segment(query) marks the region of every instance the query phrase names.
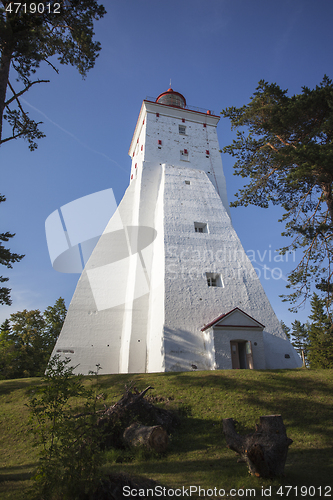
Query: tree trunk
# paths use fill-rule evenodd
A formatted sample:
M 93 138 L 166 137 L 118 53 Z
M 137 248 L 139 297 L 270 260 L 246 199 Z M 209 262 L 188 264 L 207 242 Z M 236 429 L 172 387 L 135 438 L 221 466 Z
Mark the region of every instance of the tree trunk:
M 135 393 L 131 392 L 128 388 L 120 400 L 106 410 L 99 420 L 99 425 L 102 425 L 109 420 L 116 419 L 120 421 L 125 421 L 130 418 L 133 421 L 134 416 L 140 420 L 145 421 L 150 421 L 155 425 L 161 425 L 168 431 L 170 431 L 179 424 L 179 417 L 172 411 L 157 407 L 148 402 L 144 397 L 148 390 L 153 389 L 150 386 L 141 392 L 137 391 L 134 387 Z
M 1 55 L 0 66 L 0 143 L 1 145 L 2 136 L 3 116 L 6 97 L 6 93 L 9 76 L 10 67 L 12 54 L 11 50 L 5 47 Z
M 333 206 L 332 187 L 332 182 L 326 182 L 321 184 L 322 191 L 327 205 L 330 216 L 331 222 L 332 225 L 333 223 Z
M 167 448 L 168 444 L 168 434 L 162 426 L 144 426 L 138 423 L 134 423 L 126 429 L 123 435 L 125 442 L 133 446 L 138 446 L 142 445 L 159 453 L 165 452 Z
M 161 427 L 165 433 L 173 430 L 180 422 L 179 418 L 175 412 L 162 408 L 156 407 L 143 397 L 151 387 L 150 386 L 140 393 L 135 387 L 133 393 L 126 387 L 126 391 L 121 399 L 102 413 L 97 424 L 101 431 L 102 446 L 106 448 L 113 447 L 121 447 L 124 445 L 123 438 L 124 431 L 135 421 L 140 423 L 140 425 Z
M 289 445 L 293 442 L 291 439 L 287 438 L 285 427 L 283 423 L 281 415 L 260 416 L 260 424 L 256 425 L 255 433 L 244 436 L 240 436 L 235 429 L 235 421 L 231 418 L 227 419 L 223 419 L 223 431 L 226 439 L 227 447 L 238 453 L 243 461 L 247 463 L 251 475 L 264 478 L 271 478 L 284 475 L 284 469 Z

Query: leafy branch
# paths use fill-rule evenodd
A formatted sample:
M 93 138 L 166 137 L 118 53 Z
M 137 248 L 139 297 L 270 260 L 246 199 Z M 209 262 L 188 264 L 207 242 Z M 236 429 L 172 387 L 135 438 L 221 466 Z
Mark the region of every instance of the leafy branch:
M 45 8 L 42 13 L 32 13 L 26 12 L 22 9 L 9 9 L 12 2 L 1 0 L 0 5 L 0 145 L 14 139 L 22 137 L 28 141 L 30 150 L 36 149 L 37 145 L 36 140 L 46 136 L 38 128 L 41 122 L 37 123 L 28 117 L 28 113 L 24 111 L 19 98 L 37 83 L 45 83 L 50 81 L 40 79 L 32 80 L 31 75 L 35 74 L 41 63 L 45 62 L 58 72 L 56 66 L 50 59 L 56 55 L 60 64 L 69 64 L 77 68 L 83 79 L 94 64 L 101 48 L 100 43 L 93 40 L 94 35 L 93 22 L 102 18 L 106 12 L 103 5 L 99 5 L 96 0 L 70 0 L 57 2 L 60 6 L 60 11 L 56 15 L 52 12 L 55 2 L 51 0 L 48 4 L 49 8 Z M 24 86 L 22 90 L 15 92 L 9 80 L 9 76 L 11 68 L 16 72 L 16 80 L 23 82 Z M 8 121 L 12 133 L 4 138 L 3 125 L 3 120 Z M 12 96 L 6 100 L 7 86 L 12 92 Z M 15 103 L 18 109 L 8 107 Z
M 231 107 L 222 111 L 222 115 L 231 120 L 231 128 L 236 130 L 236 139 L 229 145 L 224 147 L 223 151 L 235 157 L 234 174 L 248 179 L 248 183 L 236 193 L 236 200 L 230 204 L 234 207 L 254 205 L 267 209 L 271 203 L 281 206 L 285 211 L 281 221 L 285 223 L 285 230 L 282 235 L 294 238 L 290 243 L 279 251 L 283 254 L 291 250 L 302 249 L 303 255 L 298 265 L 289 275 L 289 287 L 295 288 L 295 292 L 284 297 L 294 305 L 299 299 L 303 303 L 308 297 L 313 286 L 326 292 L 328 305 L 332 302 L 333 289 L 331 268 L 333 228 L 333 83 L 326 75 L 321 84 L 314 89 L 303 87 L 301 94 L 288 97 L 287 90 L 282 90 L 276 83 L 270 84 L 261 79 L 249 103 L 239 108 Z M 293 309 L 297 309 L 299 303 Z

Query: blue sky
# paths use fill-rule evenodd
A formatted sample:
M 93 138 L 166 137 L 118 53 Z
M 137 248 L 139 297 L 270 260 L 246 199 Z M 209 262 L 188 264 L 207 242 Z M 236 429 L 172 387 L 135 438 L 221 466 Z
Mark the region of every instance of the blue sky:
M 147 96 L 156 96 L 167 89 L 171 78 L 173 89 L 183 94 L 189 105 L 212 109 L 218 115 L 223 108 L 246 104 L 260 79 L 275 82 L 291 94 L 300 93 L 302 86 L 313 87 L 320 82 L 325 74 L 332 78 L 333 2 L 329 0 L 172 0 L 165 2 L 153 0 L 106 0 L 104 4 L 108 14 L 95 25 L 96 39 L 101 42 L 102 50 L 95 66 L 84 81 L 74 68 L 63 66 L 58 75 L 47 65 L 41 66 L 37 76 L 52 82 L 33 87 L 24 97 L 25 105 L 33 119 L 44 122 L 41 127 L 47 137 L 41 140 L 36 152 L 30 152 L 25 141 L 13 141 L 1 146 L 1 192 L 8 200 L 0 205 L 0 230 L 17 233 L 10 245 L 12 251 L 27 254 L 12 270 L 1 268 L 1 274 L 10 278 L 9 285 L 12 289 L 13 306 L 0 306 L 0 322 L 13 312 L 25 309 L 44 309 L 62 296 L 69 306 L 79 275 L 58 273 L 52 268 L 45 239 L 45 220 L 55 210 L 76 199 L 111 187 L 119 204 L 129 181 L 130 159 L 127 154 L 143 98 Z M 279 295 L 286 292 L 284 277 L 293 266 L 292 257 L 281 262 L 274 251 L 287 243 L 287 239 L 280 236 L 283 226 L 277 222 L 283 212 L 277 206 L 266 209 L 252 207 L 231 209 L 233 223 L 246 251 L 257 258 L 254 264 L 260 271 L 262 284 L 279 319 L 289 324 L 295 319 L 306 321 L 308 309 L 303 309 L 296 315 L 288 311 L 288 303 L 282 303 Z M 233 175 L 233 158 L 222 154 L 229 201 L 243 182 Z M 221 118 L 218 128 L 220 147 L 229 144 L 235 135 L 227 119 Z M 263 264 L 275 272 L 264 271 Z

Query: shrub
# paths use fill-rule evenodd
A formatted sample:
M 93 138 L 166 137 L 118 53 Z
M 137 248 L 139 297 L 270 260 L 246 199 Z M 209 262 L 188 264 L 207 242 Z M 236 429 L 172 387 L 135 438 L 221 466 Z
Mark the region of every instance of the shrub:
M 97 425 L 98 414 L 97 403 L 99 398 L 98 391 L 98 375 L 99 365 L 95 374 L 94 383 L 88 388 L 83 385 L 83 377 L 73 374 L 74 367 L 69 366 L 70 359 L 61 360 L 59 356 L 54 356 L 49 363 L 47 372 L 43 379 L 43 384 L 36 394 L 31 395 L 29 406 L 38 443 L 42 445 L 38 470 L 34 478 L 38 497 L 44 500 L 88 500 L 92 495 L 100 479 L 99 469 L 102 455 L 99 444 L 99 431 Z

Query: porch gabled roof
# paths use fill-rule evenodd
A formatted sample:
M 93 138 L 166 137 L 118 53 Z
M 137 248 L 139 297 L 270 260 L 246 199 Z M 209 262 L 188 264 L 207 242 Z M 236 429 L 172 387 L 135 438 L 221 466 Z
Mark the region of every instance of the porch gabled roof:
M 253 322 L 256 324 L 248 325 L 244 325 L 246 324 L 241 325 L 233 324 L 228 325 L 223 321 L 223 325 L 220 326 L 240 327 L 255 328 L 261 327 L 259 328 L 265 328 L 265 326 L 255 319 L 248 314 L 243 311 L 240 308 L 236 307 L 235 308 L 228 312 L 222 314 L 207 324 L 202 328 L 201 327 L 201 331 L 204 331 L 220 322 L 222 320 L 225 320 L 229 315 L 229 317 L 235 313 L 238 312 L 246 316 L 253 324 Z

